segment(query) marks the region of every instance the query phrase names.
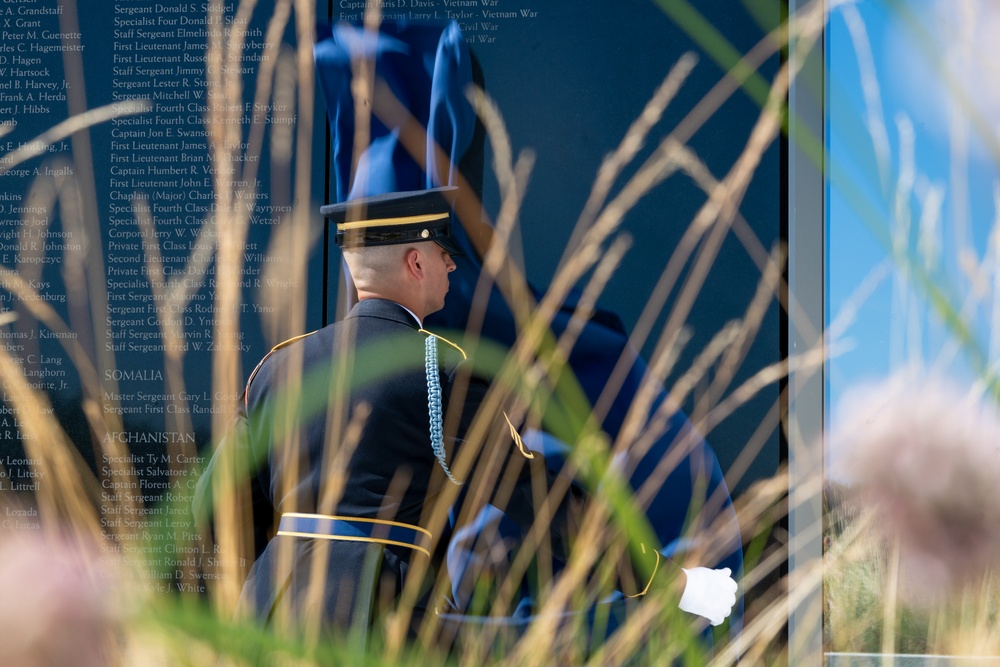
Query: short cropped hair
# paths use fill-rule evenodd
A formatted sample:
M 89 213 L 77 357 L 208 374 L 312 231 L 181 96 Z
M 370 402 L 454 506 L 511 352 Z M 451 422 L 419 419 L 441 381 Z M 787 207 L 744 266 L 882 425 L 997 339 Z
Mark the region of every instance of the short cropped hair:
M 403 258 L 412 245 L 393 245 L 371 246 L 351 248 L 344 248 L 343 253 L 355 284 L 366 289 L 382 286 L 395 279 L 403 267 Z

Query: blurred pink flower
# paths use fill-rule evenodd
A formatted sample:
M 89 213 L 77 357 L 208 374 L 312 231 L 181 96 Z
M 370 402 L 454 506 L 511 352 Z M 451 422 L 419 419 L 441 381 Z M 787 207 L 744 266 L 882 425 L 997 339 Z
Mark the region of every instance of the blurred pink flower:
M 111 609 L 104 591 L 106 585 L 93 566 L 97 561 L 91 552 L 62 539 L 48 539 L 38 530 L 13 532 L 7 531 L 0 535 L 0 644 L 0 667 L 62 667 L 88 667 L 108 664 L 107 648 L 112 636 Z
M 992 565 L 1000 562 L 1000 419 L 995 401 L 960 390 L 948 380 L 900 374 L 881 383 L 853 390 L 844 398 L 842 417 L 832 432 L 828 450 L 831 459 L 830 474 L 835 481 L 848 485 L 857 500 L 876 512 L 875 530 L 899 541 L 900 565 L 900 592 L 914 601 L 926 601 L 980 576 Z

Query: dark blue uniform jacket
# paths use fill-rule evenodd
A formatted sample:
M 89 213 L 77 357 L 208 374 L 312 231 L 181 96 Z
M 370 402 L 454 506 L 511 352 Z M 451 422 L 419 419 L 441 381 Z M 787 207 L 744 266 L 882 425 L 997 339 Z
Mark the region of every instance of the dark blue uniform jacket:
M 425 351 L 426 335 L 407 311 L 392 301 L 368 299 L 358 302 L 345 319 L 273 351 L 260 365 L 248 383 L 245 406 L 245 441 L 251 455 L 268 462 L 256 472 L 255 485 L 278 514 L 297 512 L 392 520 L 420 526 L 448 480 L 431 446 Z M 252 568 L 242 599 L 263 622 L 271 618 L 277 600 L 285 600 L 296 617 L 322 619 L 327 628 L 350 625 L 360 594 L 358 580 L 371 544 L 282 536 L 272 538 Z M 485 397 L 488 383 L 474 378 L 461 381 L 462 406 L 453 405 L 452 395 L 462 360 L 461 352 L 438 340 L 439 360 L 437 371 L 442 392 L 446 424 L 457 422 L 445 435 L 447 465 L 452 466 L 465 433 Z M 505 507 L 508 515 L 526 529 L 534 519 L 531 485 L 532 474 L 551 481 L 541 454 L 527 460 L 512 440 L 502 413 L 498 412 L 495 428 L 509 434 L 501 445 L 502 475 L 511 496 Z M 389 545 L 382 554 L 378 597 L 389 601 L 398 596 L 413 559 L 425 557 L 412 549 Z M 562 502 L 553 521 L 552 551 L 558 556 L 567 553 L 570 502 Z M 432 572 L 439 569 L 447 539 L 432 554 Z M 305 595 L 310 582 L 316 582 L 318 571 L 322 593 L 319 598 Z M 278 551 L 282 540 L 292 557 L 279 564 Z M 449 410 L 461 409 L 460 419 L 449 419 Z M 350 452 L 346 465 L 335 460 Z M 313 554 L 320 554 L 321 564 L 313 564 Z M 308 597 L 316 607 L 302 608 Z

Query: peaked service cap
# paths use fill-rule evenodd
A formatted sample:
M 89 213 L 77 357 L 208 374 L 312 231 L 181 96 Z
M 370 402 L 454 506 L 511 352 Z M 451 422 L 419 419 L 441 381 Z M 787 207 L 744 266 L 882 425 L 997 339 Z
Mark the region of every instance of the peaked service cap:
M 453 256 L 464 254 L 451 233 L 451 208 L 458 194 L 458 187 L 447 186 L 425 190 L 388 193 L 322 206 L 321 213 L 338 227 L 335 239 L 338 246 L 345 248 L 412 243 L 426 241 L 434 241 Z

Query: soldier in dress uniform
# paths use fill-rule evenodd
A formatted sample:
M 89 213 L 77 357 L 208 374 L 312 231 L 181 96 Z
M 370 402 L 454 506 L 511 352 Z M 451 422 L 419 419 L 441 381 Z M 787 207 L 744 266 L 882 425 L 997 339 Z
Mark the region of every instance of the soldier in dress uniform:
M 239 425 L 250 460 L 267 460 L 253 480 L 280 518 L 278 530 L 252 568 L 241 601 L 264 622 L 284 603 L 294 618 L 320 618 L 328 629 L 367 623 L 378 600 L 396 600 L 415 558 L 431 558 L 433 574 L 445 550 L 423 526 L 443 485 L 459 483 L 451 469 L 465 433 L 485 397 L 488 383 L 470 375 L 461 384 L 462 410 L 454 432 L 445 431 L 445 420 L 464 360 L 462 349 L 422 328 L 423 318 L 443 307 L 458 248 L 451 239 L 450 211 L 456 188 L 450 187 L 414 192 L 393 193 L 322 207 L 323 214 L 338 226 L 336 238 L 355 283 L 359 300 L 342 321 L 279 345 L 261 361 L 248 382 Z M 499 427 L 507 434 L 501 476 L 511 497 L 504 505 L 509 515 L 527 528 L 534 519 L 531 474 L 548 476 L 543 459 L 518 446 L 517 433 L 501 413 L 497 415 Z M 553 551 L 567 552 L 570 500 L 563 501 L 553 522 Z M 348 450 L 351 454 L 339 471 L 331 462 Z M 324 495 L 340 496 L 334 504 L 324 501 Z M 322 593 L 309 595 L 309 586 L 319 586 Z M 279 557 L 282 548 L 289 550 L 290 558 Z
M 447 546 L 446 535 L 435 540 L 425 526 L 445 485 L 463 483 L 452 470 L 474 416 L 486 402 L 488 382 L 465 370 L 465 353 L 456 345 L 423 329 L 424 317 L 443 308 L 455 255 L 461 252 L 451 236 L 451 208 L 458 188 L 446 188 L 385 194 L 322 207 L 323 214 L 338 226 L 336 238 L 356 286 L 359 300 L 342 321 L 277 346 L 261 361 L 248 380 L 233 439 L 249 460 L 263 461 L 251 480 L 260 501 L 280 517 L 277 531 L 251 569 L 240 604 L 265 623 L 281 608 L 295 620 L 318 622 L 328 631 L 367 627 L 378 610 L 397 601 L 416 558 L 430 558 L 428 582 L 441 567 Z M 534 523 L 539 480 L 550 486 L 554 478 L 541 453 L 528 451 L 508 416 L 498 407 L 492 417 L 492 435 L 478 457 L 500 462 L 480 502 L 491 502 L 502 488 L 503 511 L 525 530 Z M 687 573 L 686 609 L 720 623 L 734 604 L 736 585 L 725 570 Z M 553 510 L 546 543 L 555 558 L 567 560 L 576 505 L 583 501 L 582 492 L 572 484 Z M 414 610 L 414 629 L 424 613 L 438 606 L 425 586 Z

